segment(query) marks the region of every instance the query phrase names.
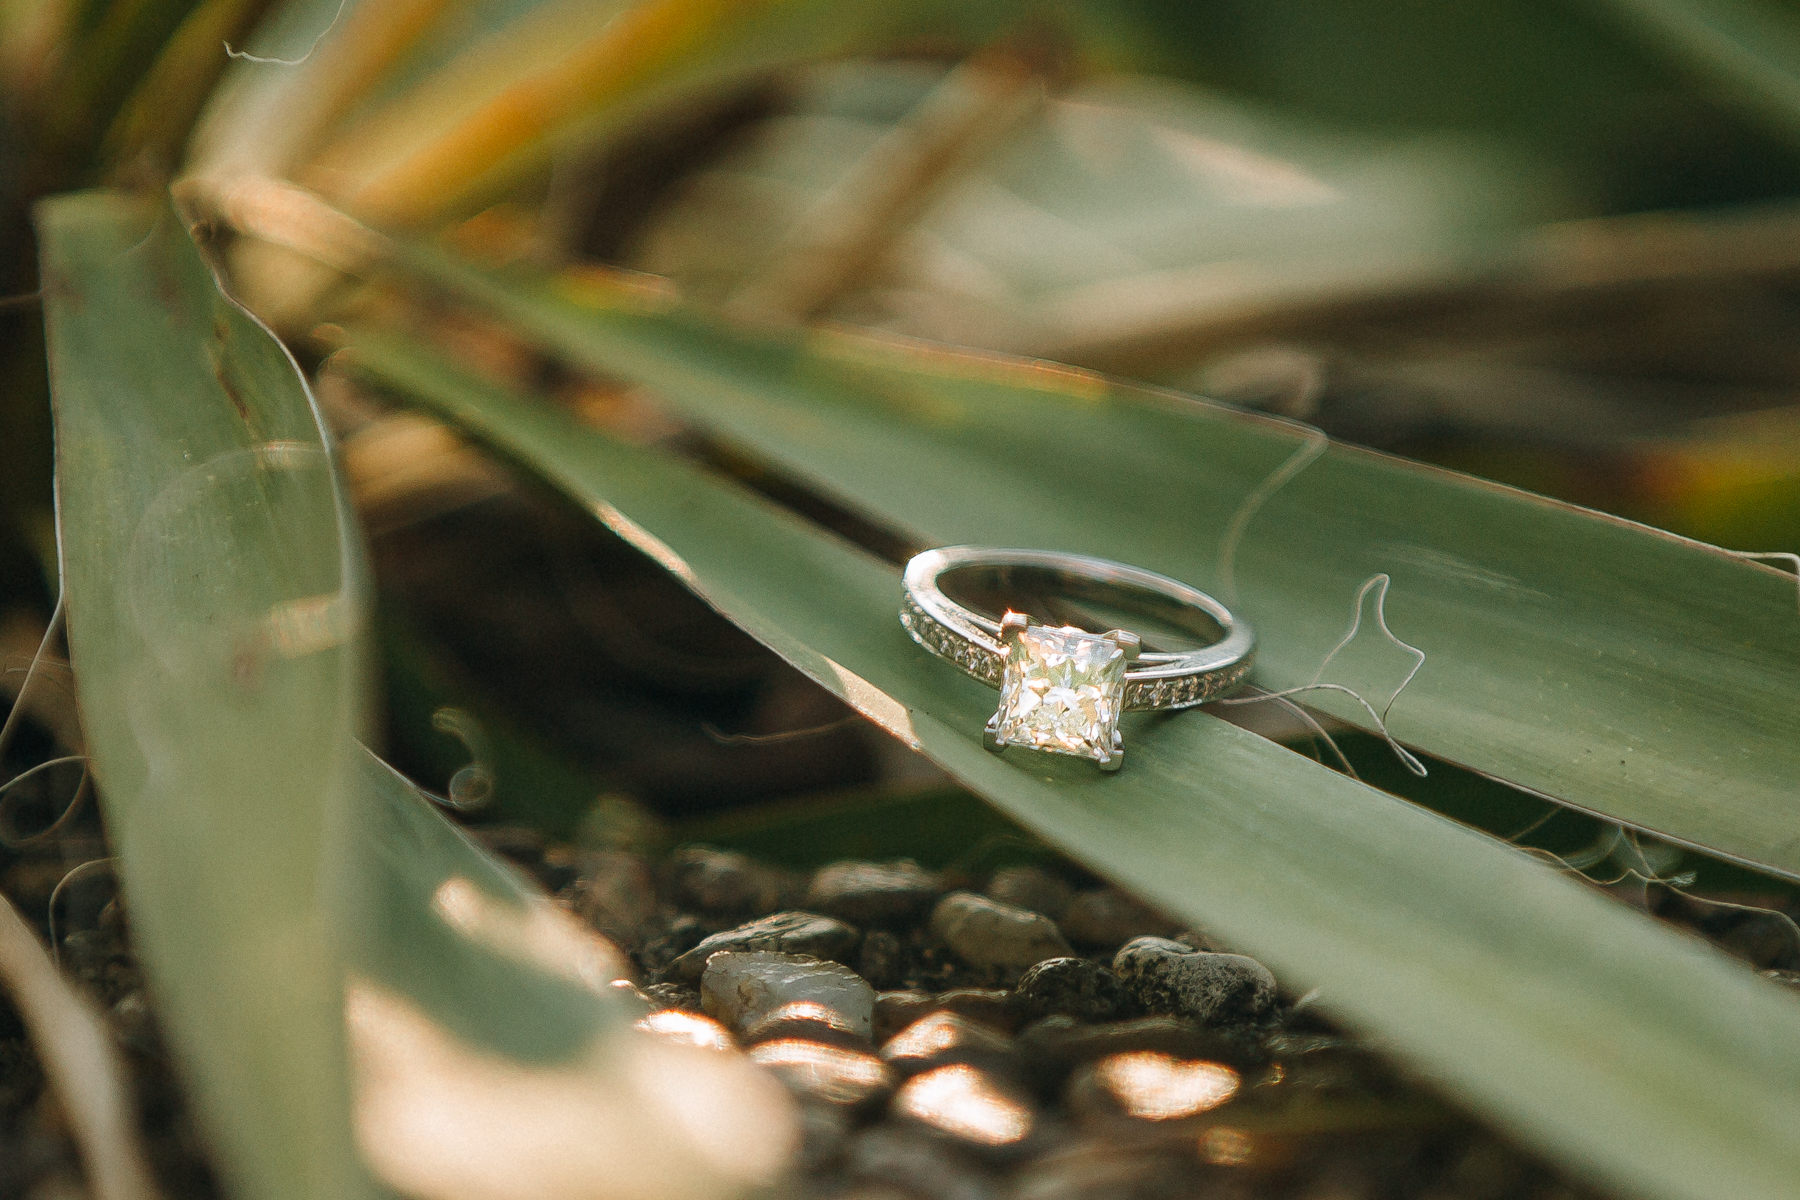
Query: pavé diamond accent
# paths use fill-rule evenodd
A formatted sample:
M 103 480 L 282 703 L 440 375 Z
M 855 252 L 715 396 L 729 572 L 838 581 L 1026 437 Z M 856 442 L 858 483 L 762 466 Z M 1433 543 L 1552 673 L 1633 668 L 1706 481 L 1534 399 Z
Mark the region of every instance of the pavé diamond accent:
M 902 602 L 901 623 L 913 640 L 933 654 L 956 665 L 968 674 L 991 687 L 1002 687 L 1004 659 L 992 650 L 972 643 L 938 623 L 909 597 Z M 1249 672 L 1249 659 L 1205 678 L 1144 678 L 1125 675 L 1122 711 L 1181 708 L 1203 703 L 1230 690 Z
M 994 722 L 994 735 L 1000 743 L 1089 758 L 1106 764 L 1115 753 L 1115 731 L 1124 700 L 1125 653 L 1114 641 L 1065 626 L 1060 628 L 1032 627 L 1019 634 L 1005 657 L 1001 703 Z
M 903 604 L 900 614 L 902 625 L 914 641 L 935 655 L 954 664 L 975 678 L 993 687 L 999 687 L 1001 680 L 1001 659 L 995 652 L 985 647 L 972 644 L 942 626 L 908 597 Z

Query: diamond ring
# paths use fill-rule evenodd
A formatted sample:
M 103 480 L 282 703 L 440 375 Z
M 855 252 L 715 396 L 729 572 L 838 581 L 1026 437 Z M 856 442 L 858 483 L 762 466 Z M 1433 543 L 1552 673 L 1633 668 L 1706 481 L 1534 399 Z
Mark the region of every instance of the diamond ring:
M 1124 753 L 1117 725 L 1122 711 L 1179 709 L 1201 704 L 1226 692 L 1248 673 L 1255 653 L 1251 627 L 1206 593 L 1163 575 L 1101 559 L 1067 553 L 960 546 L 930 550 L 913 557 L 906 566 L 900 622 L 919 645 L 1001 693 L 999 708 L 985 728 L 985 744 L 997 753 L 1009 745 L 1088 758 L 1110 771 L 1121 767 Z M 1099 625 L 1098 614 L 1118 612 L 1149 618 L 1160 626 L 1205 641 L 1201 648 L 1175 652 L 1153 652 L 1138 634 L 1118 627 L 1096 635 L 1066 620 L 1060 625 L 1038 624 L 1016 608 L 1050 616 L 1061 614 Z

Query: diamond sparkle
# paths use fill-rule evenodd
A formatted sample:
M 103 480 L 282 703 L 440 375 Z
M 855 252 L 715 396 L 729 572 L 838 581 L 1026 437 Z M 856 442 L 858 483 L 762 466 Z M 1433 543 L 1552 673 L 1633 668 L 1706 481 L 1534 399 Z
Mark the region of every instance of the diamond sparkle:
M 1106 764 L 1118 753 L 1116 727 L 1124 702 L 1126 655 L 1117 642 L 1067 626 L 1028 628 L 1017 635 L 1005 657 L 1000 706 L 990 728 L 1001 744 L 1084 757 Z

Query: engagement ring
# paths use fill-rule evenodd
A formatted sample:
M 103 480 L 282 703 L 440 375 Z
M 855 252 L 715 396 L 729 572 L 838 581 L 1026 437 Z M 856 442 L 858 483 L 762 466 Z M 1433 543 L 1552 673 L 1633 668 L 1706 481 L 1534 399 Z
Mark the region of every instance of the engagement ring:
M 960 546 L 929 550 L 912 558 L 905 569 L 901 623 L 919 645 L 1001 693 L 999 709 L 985 727 L 985 744 L 996 753 L 1012 745 L 1092 759 L 1104 770 L 1118 770 L 1124 759 L 1117 723 L 1123 711 L 1184 709 L 1218 697 L 1244 678 L 1254 658 L 1254 636 L 1249 626 L 1206 593 L 1163 575 L 1101 559 L 1067 553 Z M 1096 625 L 1099 613 L 1135 614 L 1204 644 L 1198 649 L 1163 653 L 1149 648 L 1139 634 L 1120 627 L 1096 634 L 1069 621 L 1070 616 Z M 1037 623 L 1022 610 L 1063 619 L 1063 624 Z

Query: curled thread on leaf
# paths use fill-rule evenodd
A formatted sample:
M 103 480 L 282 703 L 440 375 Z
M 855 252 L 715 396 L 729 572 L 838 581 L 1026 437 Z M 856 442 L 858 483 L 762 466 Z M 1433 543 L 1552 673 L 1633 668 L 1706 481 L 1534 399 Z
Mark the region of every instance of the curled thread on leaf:
M 62 939 L 58 936 L 56 916 L 58 900 L 66 886 L 78 876 L 92 868 L 99 866 L 111 867 L 116 861 L 116 857 L 111 856 L 86 861 L 69 870 L 58 882 L 52 891 L 47 904 L 47 931 L 53 960 L 61 967 L 60 944 Z
M 1778 909 L 1699 896 L 1685 890 L 1695 882 L 1696 876 L 1692 871 L 1666 877 L 1651 866 L 1636 838 L 1636 833 L 1618 825 L 1612 825 L 1588 848 L 1566 857 L 1540 848 L 1520 848 L 1522 852 L 1545 861 L 1560 870 L 1578 874 L 1616 854 L 1622 846 L 1629 850 L 1637 865 L 1626 865 L 1619 874 L 1609 879 L 1594 879 L 1584 876 L 1597 886 L 1612 887 L 1631 879 L 1639 881 L 1646 901 L 1648 886 L 1662 886 L 1680 895 L 1684 901 L 1712 908 L 1720 908 L 1776 918 L 1789 935 L 1796 952 L 1800 955 L 1800 925 L 1788 914 Z
M 484 807 L 493 797 L 496 782 L 484 731 L 478 721 L 464 709 L 445 707 L 435 711 L 432 718 L 433 728 L 459 740 L 470 754 L 471 762 L 453 773 L 446 787 L 446 795 L 440 796 L 428 791 L 424 793 L 439 804 L 457 811 L 473 811 Z
M 1368 713 L 1378 732 L 1409 772 L 1421 778 L 1428 776 L 1429 772 L 1422 762 L 1391 735 L 1381 714 L 1359 693 L 1347 686 L 1329 683 L 1314 683 L 1262 694 L 1258 696 L 1233 698 L 1211 702 L 1220 705 L 1248 704 L 1282 699 L 1306 692 L 1324 690 L 1340 692 L 1356 700 Z M 1334 751 L 1341 760 L 1343 755 L 1332 742 Z M 1326 733 L 1327 742 L 1331 741 Z
M 446 787 L 446 794 L 439 794 L 418 784 L 365 746 L 364 748 L 375 761 L 408 789 L 430 802 L 457 812 L 477 811 L 491 801 L 496 783 L 484 731 L 478 720 L 464 710 L 453 707 L 444 707 L 433 712 L 432 727 L 461 741 L 473 761 L 453 773 Z
M 25 709 L 25 704 L 49 646 L 61 628 L 65 611 L 65 601 L 63 596 L 59 595 L 56 605 L 13 701 L 4 723 L 0 723 L 0 757 L 4 756 Z
M 1316 738 L 1322 739 L 1350 777 L 1360 778 L 1336 742 L 1317 720 L 1287 698 L 1314 689 L 1346 692 L 1365 708 L 1383 738 L 1408 770 L 1421 778 L 1428 774 L 1426 767 L 1389 734 L 1385 719 L 1395 700 L 1424 664 L 1424 652 L 1400 640 L 1387 626 L 1384 607 L 1390 577 L 1383 572 L 1366 581 L 1356 595 L 1352 621 L 1348 632 L 1324 659 L 1310 684 L 1273 693 L 1258 689 L 1256 695 L 1212 702 L 1233 705 L 1274 701 L 1299 718 Z M 1360 624 L 1362 603 L 1369 590 L 1379 584 L 1380 588 L 1376 603 L 1376 619 L 1385 636 L 1415 657 L 1414 665 L 1379 714 L 1358 692 L 1344 686 L 1317 682 L 1332 659 L 1355 636 Z M 1232 516 L 1221 538 L 1216 570 L 1220 590 L 1231 604 L 1238 601 L 1235 573 L 1235 553 L 1251 520 L 1272 495 L 1325 453 L 1331 440 L 1321 429 L 1299 422 L 1286 422 L 1305 432 L 1306 440 L 1248 494 Z
M 1282 695 L 1251 687 L 1256 695 L 1215 702 L 1223 704 L 1242 704 L 1272 701 L 1298 719 L 1309 730 L 1309 739 L 1316 745 L 1321 741 L 1329 748 L 1345 773 L 1360 782 L 1360 776 L 1336 742 L 1312 714 Z
M 1797 608 L 1800 608 L 1800 553 L 1786 552 L 1750 552 L 1725 550 L 1726 553 L 1739 558 L 1753 561 L 1776 560 L 1787 562 L 1795 568 L 1797 592 Z
M 1552 804 L 1546 812 L 1523 828 L 1503 840 L 1509 843 L 1515 843 L 1522 839 L 1539 830 L 1555 817 L 1568 810 L 1560 805 Z
M 1281 699 L 1309 691 L 1327 690 L 1341 692 L 1351 697 L 1366 710 L 1378 732 L 1408 771 L 1423 779 L 1429 772 L 1422 762 L 1395 739 L 1388 730 L 1385 718 L 1400 694 L 1423 666 L 1426 656 L 1422 650 L 1405 642 L 1393 634 L 1386 621 L 1384 608 L 1390 580 L 1386 573 L 1379 573 L 1364 582 L 1355 596 L 1352 620 L 1347 632 L 1325 657 L 1315 674 L 1313 683 L 1254 696 L 1212 701 L 1222 705 L 1246 704 Z M 1414 657 L 1413 666 L 1379 712 L 1360 693 L 1344 685 L 1317 682 L 1330 662 L 1354 638 L 1360 627 L 1363 603 L 1371 590 L 1376 588 L 1375 619 L 1378 627 L 1388 639 Z M 1344 757 L 1329 736 L 1314 723 L 1341 761 Z
M 852 714 L 824 724 L 803 728 L 762 735 L 746 734 L 726 734 L 709 722 L 703 722 L 701 728 L 708 738 L 720 745 L 732 746 L 777 744 L 790 741 L 803 740 L 823 735 L 859 723 L 862 719 L 858 714 Z
M 1623 827 L 1610 824 L 1589 847 L 1568 855 L 1557 855 L 1549 851 L 1536 848 L 1525 848 L 1525 852 L 1554 861 L 1558 866 L 1575 871 L 1583 871 L 1613 856 L 1623 836 Z
M 1288 422 L 1305 433 L 1308 439 L 1262 481 L 1244 500 L 1229 521 L 1221 538 L 1216 571 L 1219 589 L 1228 603 L 1235 604 L 1238 600 L 1235 578 L 1235 555 L 1249 522 L 1273 494 L 1324 453 L 1329 445 L 1329 438 L 1321 429 L 1298 422 Z
M 66 679 L 59 679 L 56 675 L 44 674 L 36 681 L 41 684 L 54 684 L 66 696 L 73 700 L 74 693 L 71 685 Z M 65 674 L 69 673 L 69 663 L 59 658 L 45 658 L 45 663 L 56 668 Z M 29 667 L 17 666 L 5 668 L 0 674 L 11 675 L 22 675 L 28 673 Z
M 85 755 L 71 755 L 48 760 L 31 767 L 0 786 L 0 845 L 10 849 L 22 848 L 52 836 L 62 829 L 79 810 L 88 790 L 90 775 L 88 760 Z M 77 762 L 82 764 L 81 777 L 68 802 L 52 822 L 36 832 L 22 835 L 15 832 L 8 810 L 9 794 L 15 786 L 53 768 Z
M 341 0 L 331 22 L 312 42 L 305 54 L 293 59 L 258 56 L 247 52 L 233 49 L 228 41 L 222 43 L 228 57 L 257 64 L 296 67 L 302 65 L 311 58 L 325 38 L 335 29 L 341 20 L 347 7 L 348 0 Z
M 1385 615 L 1385 602 L 1391 582 L 1390 576 L 1384 572 L 1373 576 L 1364 582 L 1356 594 L 1351 624 L 1341 639 L 1323 659 L 1312 681 L 1317 683 L 1331 662 L 1354 638 L 1360 627 L 1364 599 L 1372 589 L 1377 589 L 1374 610 L 1375 620 L 1379 629 L 1388 640 L 1414 657 L 1414 664 L 1389 698 L 1381 713 L 1384 721 L 1397 697 L 1410 683 L 1424 664 L 1426 656 L 1422 650 L 1398 638 L 1388 626 Z
M 77 812 L 89 788 L 89 766 L 85 755 L 71 755 L 38 763 L 0 785 L 0 846 L 17 849 L 53 835 L 65 826 Z M 46 827 L 28 835 L 14 833 L 7 807 L 16 786 L 56 767 L 78 761 L 82 763 L 82 775 L 72 795 L 57 817 Z M 18 727 L 34 684 L 41 678 L 40 671 L 49 647 L 60 631 L 65 615 L 65 599 L 60 594 L 57 603 L 13 700 L 12 706 L 0 728 L 0 757 L 4 756 Z
M 1636 830 L 1628 830 L 1621 826 L 1622 857 L 1629 859 L 1620 878 L 1607 886 L 1612 886 L 1634 878 L 1639 881 L 1635 891 L 1636 902 L 1646 910 L 1649 906 L 1648 886 L 1652 882 L 1662 882 L 1659 871 L 1651 864 L 1642 847 Z M 1691 884 L 1695 877 L 1691 872 L 1666 881 L 1672 884 L 1678 880 Z

